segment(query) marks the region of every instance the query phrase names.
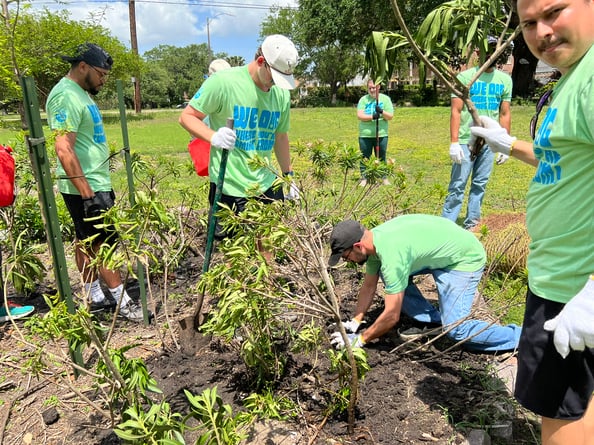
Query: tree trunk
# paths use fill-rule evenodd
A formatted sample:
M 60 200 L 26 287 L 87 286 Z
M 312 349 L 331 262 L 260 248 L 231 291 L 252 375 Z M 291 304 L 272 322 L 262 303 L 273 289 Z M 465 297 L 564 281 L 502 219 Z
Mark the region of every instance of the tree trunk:
M 514 50 L 513 48 L 514 63 L 512 72 L 513 90 L 513 97 L 519 97 L 530 98 L 532 95 L 535 87 L 534 76 L 538 60 L 530 51 L 523 38 L 522 34 L 519 34 L 517 38 L 514 41 Z

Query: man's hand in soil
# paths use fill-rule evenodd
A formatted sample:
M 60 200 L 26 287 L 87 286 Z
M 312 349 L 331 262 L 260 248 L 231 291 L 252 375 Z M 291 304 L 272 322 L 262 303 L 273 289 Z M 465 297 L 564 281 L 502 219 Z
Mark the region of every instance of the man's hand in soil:
M 594 275 L 591 275 L 582 290 L 577 294 L 567 303 L 556 317 L 544 323 L 544 329 L 554 333 L 554 343 L 557 350 L 563 358 L 567 357 L 571 349 L 579 351 L 583 351 L 586 347 L 590 348 L 594 347 L 594 325 L 591 320 L 594 320 Z
M 359 348 L 363 347 L 365 343 L 362 338 L 362 336 L 354 333 L 350 333 L 346 335 L 353 348 Z M 339 349 L 344 348 L 345 344 L 340 332 L 334 332 L 331 336 L 331 345 L 334 345 L 335 349 Z
M 348 333 L 356 333 L 360 326 L 360 325 L 365 322 L 359 322 L 357 319 L 353 318 L 350 320 L 342 323 L 345 329 Z

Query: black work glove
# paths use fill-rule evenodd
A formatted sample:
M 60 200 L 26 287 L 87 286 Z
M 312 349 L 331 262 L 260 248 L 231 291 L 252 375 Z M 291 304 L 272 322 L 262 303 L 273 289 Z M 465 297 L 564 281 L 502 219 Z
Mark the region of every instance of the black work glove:
M 83 209 L 85 218 L 94 218 L 99 216 L 103 213 L 109 209 L 109 207 L 105 201 L 95 194 L 93 197 L 89 198 L 83 199 Z
M 375 113 L 379 114 L 377 115 L 382 115 L 383 111 L 382 107 L 380 105 L 376 105 L 375 109 Z
M 372 116 L 373 120 L 377 120 L 381 117 L 381 113 L 374 112 Z

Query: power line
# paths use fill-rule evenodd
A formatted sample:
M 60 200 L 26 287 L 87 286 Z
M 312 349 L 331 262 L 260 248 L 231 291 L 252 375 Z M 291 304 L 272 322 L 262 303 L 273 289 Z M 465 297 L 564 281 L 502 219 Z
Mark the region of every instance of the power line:
M 248 4 L 222 1 L 218 2 L 195 0 L 134 0 L 138 4 L 159 4 L 176 5 L 193 6 L 216 7 L 227 7 L 241 9 L 263 9 L 268 10 L 277 5 L 252 4 Z M 102 4 L 121 3 L 128 4 L 128 0 L 76 0 L 68 2 L 70 6 L 88 3 L 97 4 Z M 35 2 L 38 4 L 48 4 L 55 5 L 57 2 L 53 1 L 43 1 Z M 282 8 L 298 9 L 296 6 L 279 6 Z

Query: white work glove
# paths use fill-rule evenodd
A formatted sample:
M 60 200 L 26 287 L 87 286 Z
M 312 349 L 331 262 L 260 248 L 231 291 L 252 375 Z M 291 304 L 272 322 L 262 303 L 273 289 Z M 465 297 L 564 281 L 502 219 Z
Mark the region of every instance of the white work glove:
M 236 138 L 236 134 L 234 130 L 226 127 L 220 127 L 217 131 L 211 138 L 211 145 L 223 149 L 231 150 L 234 149 Z
M 299 200 L 300 198 L 300 191 L 299 189 L 293 181 L 291 181 L 289 189 L 285 197 L 286 199 L 291 200 Z
M 513 142 L 515 142 L 517 138 L 510 136 L 505 129 L 501 127 L 499 123 L 493 119 L 486 116 L 480 116 L 480 119 L 483 126 L 471 126 L 470 129 L 472 135 L 469 142 L 469 146 L 473 146 L 477 137 L 482 137 L 493 153 L 502 153 L 509 156 Z
M 509 158 L 509 156 L 505 154 L 501 153 L 497 153 L 496 160 L 496 164 L 499 165 L 500 165 L 506 162 Z
M 462 160 L 466 159 L 465 158 L 463 150 L 461 146 L 458 142 L 454 142 L 450 144 L 449 154 L 451 159 L 453 163 L 461 164 Z
M 554 333 L 554 341 L 555 347 L 562 357 L 566 358 L 570 351 L 570 348 L 574 350 L 582 351 L 587 347 L 591 348 L 594 347 L 594 276 L 590 276 L 584 288 L 567 303 L 556 317 L 544 323 L 544 329 Z
M 364 322 L 360 322 L 354 318 L 350 320 L 342 323 L 345 329 L 348 333 L 356 333 L 359 328 L 359 326 Z
M 364 346 L 364 342 L 361 335 L 351 333 L 347 335 L 348 339 L 351 344 L 352 348 L 360 348 Z M 340 332 L 334 332 L 331 336 L 331 345 L 334 345 L 335 349 L 339 349 L 344 348 L 345 344 L 342 337 Z

